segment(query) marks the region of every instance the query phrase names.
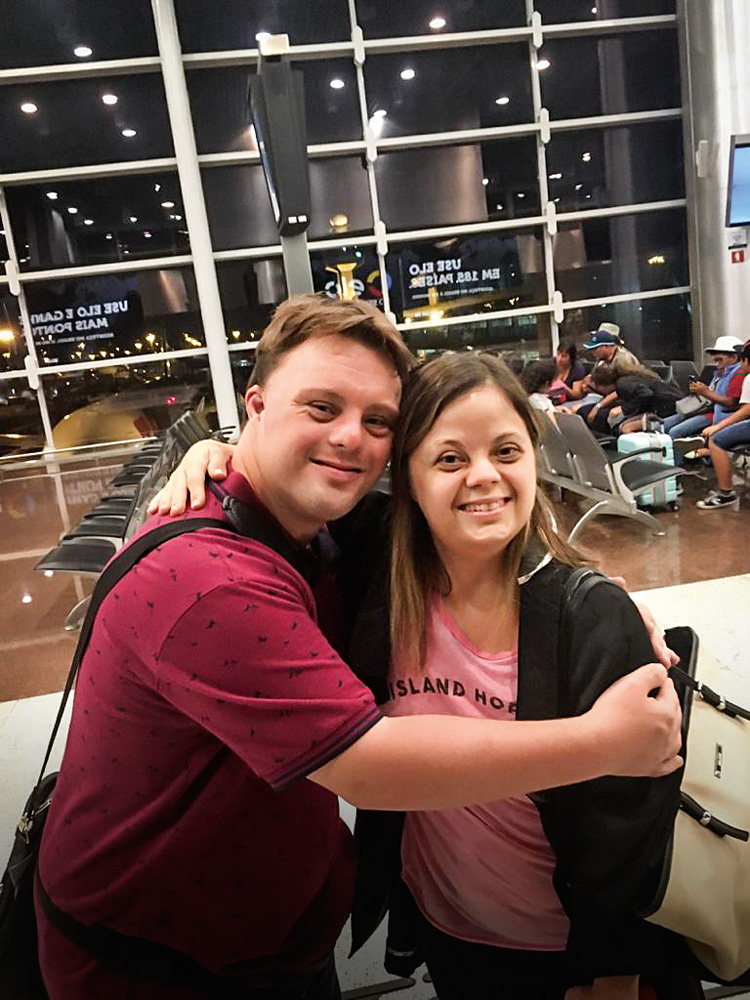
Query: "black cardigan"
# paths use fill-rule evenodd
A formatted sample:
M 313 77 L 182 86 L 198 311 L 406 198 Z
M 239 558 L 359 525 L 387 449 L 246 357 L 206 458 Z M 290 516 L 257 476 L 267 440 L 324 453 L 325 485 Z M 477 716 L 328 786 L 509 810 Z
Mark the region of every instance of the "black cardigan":
M 663 778 L 602 778 L 533 794 L 544 829 L 558 860 L 553 883 L 572 924 L 567 949 L 582 982 L 595 976 L 632 974 L 641 970 L 645 941 L 661 930 L 636 919 L 638 908 L 653 896 L 662 871 L 677 808 L 681 771 Z M 529 552 L 522 565 L 519 646 L 518 719 L 545 719 L 583 714 L 610 684 L 633 669 L 654 659 L 651 644 L 639 613 L 626 593 L 606 579 L 576 596 L 572 619 L 576 626 L 562 636 L 561 599 L 570 570 L 538 550 Z M 349 665 L 383 703 L 386 699 L 390 650 L 387 607 L 388 497 L 372 493 L 332 531 L 343 547 L 338 573 L 353 626 L 349 639 Z M 359 810 L 355 832 L 360 854 L 358 878 L 352 917 L 352 953 L 368 940 L 390 907 L 389 951 L 402 955 L 385 963 L 393 973 L 406 975 L 421 963 L 418 946 L 418 922 L 400 882 L 400 842 L 403 814 Z

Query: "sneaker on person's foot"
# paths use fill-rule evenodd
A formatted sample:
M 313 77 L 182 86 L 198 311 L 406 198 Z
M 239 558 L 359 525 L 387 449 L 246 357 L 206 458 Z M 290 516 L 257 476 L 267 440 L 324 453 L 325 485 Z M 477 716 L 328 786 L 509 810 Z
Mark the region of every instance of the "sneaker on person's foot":
M 696 506 L 701 509 L 705 509 L 710 510 L 724 508 L 734 508 L 736 511 L 739 507 L 739 498 L 733 490 L 731 493 L 715 492 L 710 493 L 707 497 L 702 500 L 697 502 Z
M 684 457 L 706 446 L 706 439 L 701 435 L 674 439 L 673 444 L 674 453 L 676 457 Z

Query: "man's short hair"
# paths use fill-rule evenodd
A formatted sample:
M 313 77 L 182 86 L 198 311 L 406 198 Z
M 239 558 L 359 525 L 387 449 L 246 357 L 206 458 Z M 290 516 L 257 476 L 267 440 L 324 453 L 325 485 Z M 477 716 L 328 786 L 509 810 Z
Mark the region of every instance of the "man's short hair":
M 263 385 L 286 353 L 311 338 L 337 335 L 349 338 L 372 349 L 392 363 L 402 380 L 416 362 L 404 343 L 400 333 L 384 314 L 371 303 L 357 299 L 349 300 L 329 298 L 325 293 L 293 295 L 277 307 L 259 342 L 256 352 L 255 363 L 249 384 Z

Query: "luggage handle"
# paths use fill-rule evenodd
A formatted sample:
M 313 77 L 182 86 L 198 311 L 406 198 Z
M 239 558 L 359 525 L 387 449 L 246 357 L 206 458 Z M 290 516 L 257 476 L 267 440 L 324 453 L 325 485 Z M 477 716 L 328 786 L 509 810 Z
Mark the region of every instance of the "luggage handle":
M 678 667 L 672 667 L 669 672 L 673 679 L 686 685 L 693 691 L 699 694 L 704 701 L 716 709 L 729 717 L 750 721 L 750 711 L 728 700 Z
M 719 837 L 728 837 L 745 842 L 750 841 L 750 833 L 746 830 L 732 826 L 716 817 L 685 792 L 680 792 L 681 799 L 679 808 L 703 826 Z

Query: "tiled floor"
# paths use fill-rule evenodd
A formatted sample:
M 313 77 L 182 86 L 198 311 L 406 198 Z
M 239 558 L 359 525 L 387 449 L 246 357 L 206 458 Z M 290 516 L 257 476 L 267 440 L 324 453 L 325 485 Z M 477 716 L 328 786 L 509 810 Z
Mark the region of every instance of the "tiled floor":
M 62 467 L 49 473 L 36 469 L 0 474 L 0 761 L 0 862 L 7 857 L 14 827 L 38 769 L 58 703 L 58 696 L 74 647 L 73 639 L 63 632 L 63 623 L 72 606 L 92 587 L 93 580 L 59 574 L 51 578 L 33 572 L 33 566 L 69 526 L 75 524 L 94 503 L 123 459 L 112 458 Z M 711 483 L 685 477 L 681 511 L 657 515 L 666 535 L 657 538 L 637 523 L 622 518 L 599 518 L 587 527 L 581 539 L 582 547 L 607 573 L 624 575 L 632 592 L 641 591 L 663 626 L 690 623 L 728 671 L 750 672 L 750 543 L 750 495 L 745 496 L 740 512 L 700 512 L 694 504 Z M 348 963 L 346 931 L 338 947 L 343 988 L 352 989 L 387 978 L 382 969 L 382 934 Z M 400 995 L 411 1000 L 427 1000 L 435 995 L 431 986 L 422 982 Z M 557 510 L 561 524 L 569 528 L 577 518 L 574 502 Z M 52 766 L 60 758 L 58 746 Z

